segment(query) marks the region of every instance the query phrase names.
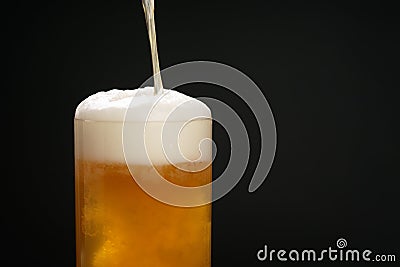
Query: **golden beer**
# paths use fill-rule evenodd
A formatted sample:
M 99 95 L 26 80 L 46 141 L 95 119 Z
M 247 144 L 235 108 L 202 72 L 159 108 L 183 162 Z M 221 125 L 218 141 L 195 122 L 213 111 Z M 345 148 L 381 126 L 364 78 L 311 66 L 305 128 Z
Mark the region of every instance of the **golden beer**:
M 211 204 L 195 207 L 179 207 L 166 204 L 155 199 L 142 190 L 133 177 L 123 156 L 121 134 L 122 122 L 95 121 L 75 118 L 75 176 L 76 198 L 76 235 L 77 267 L 144 267 L 148 266 L 191 267 L 211 267 Z M 167 164 L 162 161 L 154 166 L 148 166 L 139 160 L 129 164 L 142 179 L 152 179 L 151 169 L 155 167 L 160 175 L 165 179 L 177 185 L 189 187 L 204 185 L 210 183 L 212 178 L 210 161 L 196 162 L 177 162 L 173 164 Z M 192 134 L 189 126 L 186 145 L 193 142 L 188 138 L 211 137 L 211 120 L 201 120 L 194 126 Z M 163 153 L 157 147 L 153 153 Z

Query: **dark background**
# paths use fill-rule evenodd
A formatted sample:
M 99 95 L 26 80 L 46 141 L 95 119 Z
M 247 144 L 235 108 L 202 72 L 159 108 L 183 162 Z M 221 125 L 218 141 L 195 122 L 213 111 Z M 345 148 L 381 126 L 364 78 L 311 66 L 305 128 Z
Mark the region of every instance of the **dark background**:
M 271 1 L 260 0 L 246 1 L 208 0 L 204 1 L 156 0 L 156 21 L 161 68 L 191 60 L 209 60 L 224 63 L 239 69 L 253 79 L 263 91 L 273 111 L 277 125 L 278 143 L 275 161 L 266 181 L 255 193 L 248 193 L 247 189 L 257 162 L 259 135 L 254 117 L 246 105 L 220 87 L 197 84 L 176 89 L 189 95 L 214 97 L 224 101 L 233 107 L 245 121 L 250 131 L 252 154 L 246 174 L 235 189 L 213 205 L 212 266 L 297 266 L 301 263 L 257 262 L 256 253 L 265 244 L 274 249 L 295 249 L 336 247 L 336 240 L 341 237 L 347 240 L 349 248 L 368 249 L 381 254 L 395 254 L 399 261 L 399 147 L 398 143 L 399 37 L 399 18 L 395 7 L 381 1 L 359 1 L 342 4 L 337 2 Z M 112 88 L 136 88 L 151 75 L 150 51 L 142 8 L 139 0 L 121 1 L 15 1 L 3 10 L 6 28 L 3 34 L 3 64 L 6 68 L 2 89 L 2 107 L 6 122 L 2 128 L 7 136 L 3 144 L 7 158 L 3 179 L 6 183 L 2 190 L 2 222 L 5 266 L 75 266 L 74 213 L 73 116 L 77 104 L 91 93 Z M 216 176 L 224 168 L 229 154 L 220 149 L 221 153 L 214 164 Z M 220 148 L 227 147 L 226 135 L 221 127 L 215 126 L 215 138 Z M 323 262 L 322 266 L 339 266 L 351 264 Z M 390 266 L 388 262 L 378 266 Z

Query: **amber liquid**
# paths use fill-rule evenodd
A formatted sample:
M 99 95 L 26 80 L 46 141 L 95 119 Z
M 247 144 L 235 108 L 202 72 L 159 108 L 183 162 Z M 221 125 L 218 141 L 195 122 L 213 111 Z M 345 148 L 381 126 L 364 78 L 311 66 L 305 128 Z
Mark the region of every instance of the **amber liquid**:
M 77 267 L 126 267 L 135 266 L 144 267 L 148 266 L 155 267 L 165 266 L 174 267 L 210 267 L 211 223 L 211 205 L 188 208 L 171 206 L 158 201 L 146 194 L 136 183 L 125 164 L 106 163 L 76 160 L 76 209 L 77 231 Z M 199 186 L 211 182 L 211 165 L 200 172 L 184 172 L 171 165 L 156 166 L 158 170 L 163 177 L 171 182 L 185 186 Z M 145 174 L 150 166 L 135 166 L 137 173 Z M 184 169 L 190 168 L 188 164 Z

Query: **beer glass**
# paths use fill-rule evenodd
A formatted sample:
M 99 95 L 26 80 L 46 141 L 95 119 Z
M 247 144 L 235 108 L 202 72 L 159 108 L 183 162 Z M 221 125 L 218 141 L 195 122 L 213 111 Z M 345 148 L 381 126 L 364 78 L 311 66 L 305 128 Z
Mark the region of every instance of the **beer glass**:
M 123 93 L 114 91 L 105 96 L 100 95 L 96 99 L 105 98 L 107 104 L 103 107 L 91 109 L 90 105 L 79 106 L 74 120 L 75 140 L 75 177 L 76 211 L 76 251 L 78 267 L 124 267 L 137 266 L 210 267 L 211 241 L 211 203 L 195 207 L 180 207 L 167 204 L 154 198 L 142 190 L 134 178 L 152 180 L 150 169 L 155 167 L 158 173 L 165 179 L 177 185 L 189 187 L 200 186 L 211 182 L 211 148 L 201 152 L 206 153 L 204 162 L 174 162 L 174 158 L 165 161 L 164 151 L 158 138 L 154 139 L 148 152 L 152 154 L 154 167 L 142 160 L 144 156 L 142 151 L 133 151 L 135 157 L 128 162 L 124 155 L 123 134 L 124 124 L 134 130 L 133 138 L 143 139 L 143 134 L 151 138 L 158 136 L 162 125 L 172 125 L 178 121 L 146 121 L 148 128 L 145 132 L 141 131 L 144 121 L 123 121 L 123 116 L 113 114 L 115 107 L 108 109 L 112 103 L 111 98 Z M 211 138 L 211 118 L 202 118 L 190 122 L 182 133 L 182 147 L 190 157 L 190 153 L 198 153 L 197 140 Z M 133 177 L 131 169 L 135 169 L 134 174 L 140 177 Z M 88 98 L 98 104 L 103 102 Z M 138 108 L 136 112 L 143 112 Z

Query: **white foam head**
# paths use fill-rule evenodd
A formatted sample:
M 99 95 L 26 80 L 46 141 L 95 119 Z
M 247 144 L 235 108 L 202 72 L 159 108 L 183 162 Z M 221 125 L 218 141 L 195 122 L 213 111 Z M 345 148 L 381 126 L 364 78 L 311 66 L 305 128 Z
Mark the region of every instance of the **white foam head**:
M 129 121 L 163 121 L 167 119 L 170 121 L 186 121 L 196 117 L 204 117 L 211 118 L 211 111 L 205 104 L 198 100 L 173 90 L 164 89 L 162 94 L 154 95 L 154 91 L 153 87 L 147 87 L 131 90 L 121 90 L 115 89 L 108 91 L 102 91 L 90 96 L 81 102 L 76 109 L 75 118 L 84 120 L 105 121 L 123 121 L 125 117 L 125 112 L 129 109 L 135 110 L 125 118 Z M 172 116 L 168 117 L 169 113 Z M 146 116 L 150 113 L 150 116 Z
M 202 162 L 211 160 L 211 145 L 202 145 L 200 153 L 199 146 L 201 140 L 211 139 L 211 120 L 192 120 L 198 118 L 211 118 L 211 111 L 205 104 L 198 100 L 175 91 L 164 89 L 162 94 L 154 95 L 153 87 L 148 87 L 132 90 L 113 90 L 97 93 L 88 97 L 78 105 L 75 115 L 75 123 L 76 157 L 82 159 L 100 161 L 125 162 L 123 139 L 123 133 L 128 129 L 131 140 L 129 149 L 135 153 L 127 153 L 131 155 L 126 160 L 133 164 L 159 164 L 180 163 L 184 159 L 195 160 L 201 158 Z M 173 148 L 172 140 L 177 140 L 177 135 L 179 135 L 178 145 Z M 171 146 L 171 152 L 166 155 L 164 149 Z M 143 148 L 143 137 L 147 147 Z M 161 144 L 167 140 L 167 146 Z M 164 127 L 167 120 L 168 127 Z M 192 122 L 185 124 L 181 123 L 190 121 Z M 183 131 L 179 130 L 184 125 Z M 180 149 L 179 154 L 176 147 Z

